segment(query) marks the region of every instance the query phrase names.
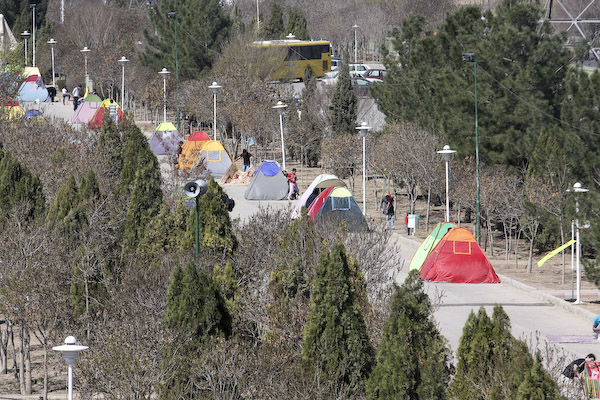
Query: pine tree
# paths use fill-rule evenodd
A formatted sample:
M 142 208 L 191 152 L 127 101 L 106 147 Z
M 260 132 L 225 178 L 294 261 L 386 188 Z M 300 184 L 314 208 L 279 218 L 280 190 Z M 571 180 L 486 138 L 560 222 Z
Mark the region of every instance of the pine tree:
M 308 32 L 306 19 L 303 13 L 297 8 L 294 7 L 290 9 L 288 16 L 288 23 L 285 31 L 285 35 L 292 34 L 299 40 L 310 40 L 310 36 Z
M 333 393 L 347 392 L 350 397 L 352 393 L 359 393 L 363 391 L 366 380 L 373 366 L 374 352 L 366 332 L 366 328 L 358 300 L 350 281 L 350 271 L 345 248 L 342 243 L 334 244 L 330 252 L 323 252 L 313 282 L 310 310 L 304 332 L 304 339 L 302 353 L 302 362 L 308 372 L 318 374 L 321 380 L 328 383 Z
M 270 18 L 263 26 L 263 36 L 268 40 L 281 39 L 285 36 L 284 32 L 283 21 L 283 14 L 281 5 L 277 3 L 273 3 L 271 6 Z
M 337 83 L 331 97 L 329 108 L 329 119 L 332 131 L 334 135 L 349 134 L 355 134 L 356 121 L 357 117 L 357 97 L 353 90 L 348 65 L 348 59 L 346 56 L 340 68 Z
M 378 346 L 376 364 L 367 383 L 367 399 L 447 399 L 447 388 L 453 369 L 450 362 L 451 354 L 433 319 L 433 308 L 416 271 L 411 271 L 401 287 L 396 287 L 389 306 L 389 316 L 385 324 L 382 338 Z
M 560 395 L 560 391 L 556 382 L 552 380 L 548 373 L 543 369 L 541 356 L 538 350 L 536 354 L 536 359 L 532 367 L 525 375 L 524 379 L 517 389 L 516 400 L 536 400 L 540 399 L 547 400 L 567 400 L 562 396 Z
M 85 213 L 85 208 L 80 204 L 78 187 L 74 176 L 70 175 L 66 182 L 58 191 L 56 197 L 49 210 L 46 216 L 46 221 L 51 229 L 56 229 L 61 235 L 73 235 L 77 236 L 81 231 L 87 227 L 88 223 Z
M 45 197 L 43 193 L 42 183 L 38 176 L 32 175 L 28 168 L 17 161 L 9 152 L 0 150 L 1 157 L 0 164 L 0 227 L 12 211 L 13 207 L 25 204 L 25 209 L 21 211 L 25 217 L 30 220 L 43 215 L 45 211 Z
M 172 72 L 176 72 L 175 31 L 175 21 L 177 25 L 177 51 L 179 78 L 185 80 L 197 78 L 203 73 L 210 69 L 215 55 L 219 54 L 221 45 L 228 37 L 231 22 L 225 14 L 219 0 L 163 0 L 150 10 L 150 20 L 158 35 L 148 32 L 143 32 L 149 44 L 141 56 L 142 63 L 158 71 L 165 66 Z M 167 15 L 174 12 L 177 20 Z
M 514 338 L 510 330 L 510 320 L 501 306 L 495 306 L 491 320 L 482 306 L 477 314 L 471 313 L 465 324 L 457 353 L 458 364 L 455 376 L 450 387 L 451 398 L 490 399 L 515 398 L 519 385 L 523 382 L 526 372 L 530 370 L 533 364 L 533 360 L 525 343 Z

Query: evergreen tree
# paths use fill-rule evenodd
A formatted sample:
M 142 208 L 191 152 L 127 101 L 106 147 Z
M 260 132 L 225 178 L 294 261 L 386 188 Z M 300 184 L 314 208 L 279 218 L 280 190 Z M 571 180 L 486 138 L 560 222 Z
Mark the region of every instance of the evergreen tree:
M 396 287 L 389 306 L 389 316 L 385 324 L 382 338 L 378 346 L 376 364 L 367 383 L 367 399 L 447 399 L 447 388 L 453 369 L 450 362 L 451 354 L 433 319 L 433 308 L 419 278 L 418 271 L 411 271 L 402 287 Z
M 297 8 L 294 7 L 290 9 L 288 16 L 288 23 L 286 27 L 285 33 L 284 37 L 291 33 L 294 35 L 296 39 L 301 40 L 310 40 L 310 36 L 307 29 L 307 22 L 305 17 L 303 13 Z
M 220 53 L 220 48 L 229 35 L 230 19 L 226 16 L 219 0 L 163 0 L 150 10 L 150 20 L 158 35 L 145 31 L 144 35 L 148 42 L 148 46 L 142 54 L 141 59 L 144 64 L 156 70 L 166 67 L 172 72 L 176 71 L 175 22 L 177 25 L 177 50 L 179 78 L 185 80 L 198 78 L 202 74 L 211 68 L 214 57 Z M 167 15 L 174 12 L 176 20 Z
M 177 324 L 185 318 L 187 311 L 181 307 L 181 295 L 183 291 L 183 272 L 179 264 L 176 264 L 171 273 L 169 284 L 167 291 L 167 306 L 164 321 L 165 325 L 170 326 L 177 326 Z
M 208 188 L 207 193 L 198 198 L 199 212 L 199 242 L 201 251 L 205 252 L 208 251 L 214 255 L 224 255 L 229 256 L 233 254 L 237 248 L 238 244 L 237 239 L 232 229 L 230 216 L 225 206 L 223 190 L 218 183 L 211 178 L 208 183 Z M 181 248 L 194 248 L 195 244 L 196 221 L 195 206 L 188 214 L 186 235 L 182 238 Z
M 314 277 L 311 298 L 310 310 L 304 332 L 304 339 L 302 351 L 302 362 L 309 373 L 316 373 L 322 381 L 328 383 L 332 393 L 344 393 L 349 397 L 364 390 L 365 382 L 372 368 L 374 357 L 374 352 L 366 332 L 366 328 L 357 297 L 351 285 L 349 264 L 344 246 L 340 243 L 334 245 L 330 252 L 323 252 Z
M 458 363 L 456 373 L 450 387 L 451 398 L 461 399 L 465 398 L 474 399 L 514 399 L 520 384 L 524 381 L 525 374 L 533 367 L 533 360 L 525 343 L 514 338 L 510 331 L 510 320 L 501 306 L 495 306 L 491 320 L 482 306 L 477 314 L 471 313 L 464 327 L 457 354 Z
M 99 186 L 96 175 L 93 170 L 89 170 L 87 174 L 81 180 L 78 192 L 79 202 L 88 202 L 92 203 L 97 201 L 101 199 L 102 195 Z
M 45 208 L 45 197 L 43 193 L 42 183 L 38 176 L 32 175 L 28 168 L 21 164 L 6 151 L 0 150 L 0 226 L 2 226 L 10 214 L 15 206 L 26 204 L 23 215 L 30 220 L 43 215 Z
M 339 70 L 338 80 L 335 88 L 331 96 L 329 108 L 329 119 L 332 131 L 334 135 L 349 134 L 355 134 L 356 121 L 357 117 L 357 97 L 352 88 L 352 84 L 349 72 L 348 57 L 344 57 L 344 61 Z
M 536 354 L 536 359 L 530 370 L 526 373 L 523 381 L 519 386 L 516 396 L 516 400 L 567 400 L 561 395 L 557 384 L 543 368 L 542 363 L 541 356 L 538 350 Z
M 30 8 L 30 4 L 35 3 L 28 0 L 0 0 L 0 9 L 7 20 L 8 23 L 14 33 L 21 32 L 25 30 L 32 32 L 32 9 Z M 40 40 L 44 36 L 39 35 L 40 30 L 42 30 L 46 24 L 46 17 L 48 2 L 47 0 L 39 0 L 35 2 L 36 6 L 35 10 L 36 14 L 36 26 L 37 32 L 36 39 Z M 30 47 L 28 52 L 32 53 L 32 47 Z M 40 46 L 39 42 L 36 46 Z M 30 55 L 30 62 L 32 59 Z
M 283 26 L 283 14 L 281 5 L 277 3 L 273 3 L 271 6 L 271 11 L 269 20 L 263 26 L 263 36 L 268 40 L 281 39 L 285 36 Z
M 128 193 L 135 179 L 137 170 L 147 165 L 152 165 L 154 168 L 159 169 L 158 163 L 155 156 L 151 150 L 148 141 L 137 126 L 128 125 L 123 131 L 123 146 L 121 160 L 122 158 L 122 167 L 120 173 L 122 191 Z
M 70 175 L 66 182 L 58 191 L 56 197 L 49 210 L 46 216 L 46 221 L 49 225 L 51 229 L 55 229 L 63 235 L 76 235 L 87 226 L 87 219 L 85 214 L 85 210 L 79 203 L 79 196 L 77 184 L 73 175 Z

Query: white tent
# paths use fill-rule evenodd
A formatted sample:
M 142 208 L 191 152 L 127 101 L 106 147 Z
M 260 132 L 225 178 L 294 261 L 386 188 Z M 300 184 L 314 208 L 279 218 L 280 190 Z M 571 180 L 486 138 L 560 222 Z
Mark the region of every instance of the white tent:
M 330 174 L 322 174 L 317 176 L 302 195 L 299 199 L 292 213 L 292 219 L 300 218 L 300 212 L 302 207 L 306 205 L 307 201 L 311 195 L 316 192 L 314 198 L 323 190 L 330 187 L 335 186 L 340 186 L 345 187 L 346 185 L 341 179 L 334 175 Z
M 17 41 L 14 36 L 3 15 L 0 13 L 0 43 L 2 56 L 11 51 L 15 49 L 17 45 Z

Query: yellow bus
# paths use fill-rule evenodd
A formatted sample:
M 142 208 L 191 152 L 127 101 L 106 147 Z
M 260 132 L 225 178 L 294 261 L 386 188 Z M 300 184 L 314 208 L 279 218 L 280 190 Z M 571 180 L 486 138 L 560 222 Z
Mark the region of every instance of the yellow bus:
M 273 79 L 289 80 L 294 79 L 298 79 L 302 80 L 306 67 L 310 66 L 313 72 L 316 77 L 322 77 L 327 72 L 331 70 L 331 49 L 330 42 L 322 40 L 316 41 L 304 41 L 293 39 L 281 40 L 259 41 L 252 43 L 256 46 L 268 49 L 274 49 L 278 55 L 283 57 L 283 61 L 272 75 Z M 283 54 L 279 54 L 277 50 L 281 50 Z

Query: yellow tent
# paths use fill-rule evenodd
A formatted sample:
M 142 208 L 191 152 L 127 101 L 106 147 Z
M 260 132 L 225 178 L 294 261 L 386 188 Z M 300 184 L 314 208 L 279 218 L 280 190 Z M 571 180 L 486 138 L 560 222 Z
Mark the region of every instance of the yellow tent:
M 213 177 L 220 178 L 227 170 L 231 166 L 232 161 L 227 151 L 219 141 L 210 140 L 206 141 L 193 141 L 187 140 L 182 147 L 182 152 L 179 157 L 178 169 L 191 169 L 200 161 L 206 162 L 207 169 Z
M 22 107 L 16 102 L 9 100 L 0 108 L 0 119 L 5 120 L 12 121 L 19 120 L 23 119 L 24 111 Z

